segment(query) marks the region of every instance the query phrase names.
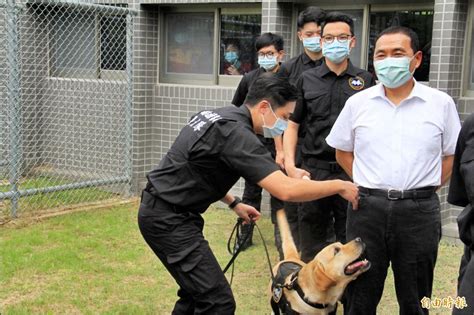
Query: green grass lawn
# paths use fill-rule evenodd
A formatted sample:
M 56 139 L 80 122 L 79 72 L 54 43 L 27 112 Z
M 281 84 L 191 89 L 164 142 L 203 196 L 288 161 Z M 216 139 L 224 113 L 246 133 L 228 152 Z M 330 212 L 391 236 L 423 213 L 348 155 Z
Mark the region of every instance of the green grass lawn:
M 108 209 L 73 213 L 32 223 L 12 222 L 0 228 L 0 314 L 170 314 L 176 298 L 177 285 L 144 242 L 138 230 L 136 220 L 136 206 L 118 206 Z M 236 261 L 235 274 L 232 287 L 236 298 L 238 314 L 270 314 L 266 291 L 270 276 L 261 240 L 255 234 L 254 239 L 255 246 L 242 253 Z M 212 209 L 205 213 L 206 224 L 205 233 L 221 265 L 225 266 L 230 257 L 226 249 L 226 242 L 236 218 L 232 211 Z M 437 266 L 433 297 L 454 297 L 459 260 L 462 253 L 462 248 L 441 244 Z M 391 274 L 387 281 L 383 299 L 379 308 L 379 314 L 398 314 L 398 309 Z M 264 218 L 258 223 L 271 250 L 271 259 L 276 263 L 277 257 L 272 240 L 272 227 L 268 218 Z M 431 309 L 431 314 L 450 314 L 447 309 Z

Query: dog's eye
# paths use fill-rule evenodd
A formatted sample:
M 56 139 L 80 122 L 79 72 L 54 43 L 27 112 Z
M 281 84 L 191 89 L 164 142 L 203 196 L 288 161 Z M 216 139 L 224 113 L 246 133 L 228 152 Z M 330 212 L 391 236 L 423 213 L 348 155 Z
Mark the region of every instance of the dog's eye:
M 341 248 L 335 247 L 334 250 L 334 255 L 337 255 L 339 253 L 340 249 Z

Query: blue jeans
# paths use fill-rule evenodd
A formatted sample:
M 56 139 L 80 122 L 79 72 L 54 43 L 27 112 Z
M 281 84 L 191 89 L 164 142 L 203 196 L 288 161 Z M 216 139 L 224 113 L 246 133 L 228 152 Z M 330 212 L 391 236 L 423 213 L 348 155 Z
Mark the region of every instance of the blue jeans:
M 438 197 L 434 192 L 430 198 L 420 199 L 389 200 L 385 197 L 369 195 L 360 193 L 359 210 L 354 210 L 349 205 L 347 219 L 347 239 L 362 238 L 366 245 L 366 257 L 373 264 L 368 271 L 349 284 L 346 291 L 346 302 L 344 310 L 345 314 L 360 314 L 367 315 L 376 314 L 376 309 L 382 295 L 389 264 L 391 262 L 395 283 L 396 294 L 401 314 L 429 314 L 428 309 L 422 309 L 420 301 L 425 297 L 431 298 L 433 278 L 433 272 L 436 262 L 441 231 L 440 205 Z

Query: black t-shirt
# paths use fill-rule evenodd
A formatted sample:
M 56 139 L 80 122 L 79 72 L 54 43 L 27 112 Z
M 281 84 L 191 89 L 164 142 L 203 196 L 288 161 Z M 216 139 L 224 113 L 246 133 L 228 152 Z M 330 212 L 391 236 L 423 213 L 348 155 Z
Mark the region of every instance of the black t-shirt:
M 158 197 L 173 205 L 190 212 L 204 212 L 212 203 L 221 200 L 242 175 L 249 182 L 256 183 L 275 171 L 279 170 L 270 154 L 254 133 L 249 109 L 245 106 L 238 107 L 230 106 L 210 111 L 203 111 L 193 116 L 188 123 L 181 131 L 170 149 L 160 162 L 159 166 L 147 175 L 149 181 L 153 186 Z
M 264 68 L 260 67 L 258 68 L 253 70 L 245 74 L 244 75 L 241 80 L 239 84 L 232 100 L 232 104 L 236 106 L 240 106 L 244 104 L 245 99 L 250 88 L 254 81 L 262 74 L 267 72 Z
M 296 85 L 297 81 L 303 72 L 310 69 L 314 68 L 322 64 L 322 59 L 316 60 L 314 61 L 304 52 L 299 55 L 283 63 L 282 64 L 278 72 L 279 76 L 288 78 L 289 82 L 294 85 Z
M 371 73 L 355 67 L 349 62 L 348 68 L 338 76 L 328 68 L 324 61 L 321 66 L 305 71 L 297 81 L 298 97 L 294 113 L 289 119 L 297 123 L 305 125 L 306 131 L 303 142 L 302 152 L 304 157 L 311 157 L 327 161 L 335 161 L 335 150 L 326 143 L 325 139 L 328 135 L 337 118 L 349 97 L 362 90 L 370 87 L 374 85 L 374 79 Z

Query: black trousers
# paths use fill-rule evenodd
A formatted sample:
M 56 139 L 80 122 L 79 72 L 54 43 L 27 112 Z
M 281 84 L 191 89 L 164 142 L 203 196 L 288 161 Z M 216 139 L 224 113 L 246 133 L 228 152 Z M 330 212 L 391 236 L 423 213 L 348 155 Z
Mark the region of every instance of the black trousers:
M 346 243 L 346 215 L 348 202 L 343 198 L 338 195 L 332 196 L 309 202 L 302 203 L 298 210 L 299 238 L 301 258 L 304 262 L 308 262 L 313 259 L 316 254 L 329 244 L 336 240 L 342 243 Z M 304 158 L 302 167 L 311 173 L 311 179 L 318 180 L 340 179 L 347 180 L 351 180 L 343 171 L 330 172 L 332 171 L 316 168 L 314 165 L 307 163 Z
M 347 219 L 347 239 L 361 237 L 366 246 L 366 257 L 372 264 L 370 269 L 348 285 L 345 296 L 346 302 L 343 313 L 353 315 L 357 314 L 369 315 L 376 314 L 376 309 L 382 295 L 388 268 L 390 261 L 394 276 L 396 293 L 401 315 L 428 314 L 428 309 L 421 308 L 421 300 L 425 297 L 431 298 L 433 279 L 433 272 L 436 262 L 441 231 L 440 205 L 438 197 L 434 192 L 430 198 L 420 199 L 408 199 L 391 201 L 382 196 L 367 195 L 361 192 L 359 201 L 358 210 L 353 210 L 349 204 Z
M 242 198 L 243 203 L 250 205 L 254 207 L 259 211 L 261 207 L 262 193 L 262 188 L 255 183 L 251 183 L 245 180 L 245 185 L 244 192 Z M 279 253 L 280 259 L 284 258 L 283 257 L 281 238 L 279 231 L 278 225 L 276 223 L 276 211 L 280 209 L 284 208 L 284 203 L 280 200 L 274 196 L 270 195 L 270 201 L 271 219 L 274 226 L 275 245 Z M 273 139 L 267 139 L 260 135 L 258 135 L 260 140 L 270 152 L 273 158 L 276 158 L 276 153 Z M 243 229 L 243 233 L 252 233 L 254 232 L 248 229 L 254 226 L 247 226 Z M 251 235 L 248 241 L 251 242 Z
M 284 206 L 285 212 L 292 236 L 295 244 L 299 251 L 300 245 L 300 239 L 299 241 L 300 235 L 299 226 L 298 213 L 300 206 L 301 208 L 301 203 L 291 202 L 284 202 Z M 302 139 L 298 139 L 298 142 L 296 147 L 295 158 L 295 167 L 301 167 L 302 161 L 301 153 L 301 149 L 303 141 Z
M 138 214 L 138 223 L 141 233 L 148 244 L 179 285 L 178 295 L 179 299 L 176 303 L 172 314 L 235 314 L 235 301 L 230 287 L 218 263 L 202 233 L 204 222 L 201 215 L 188 212 L 179 213 L 175 211 L 174 207 L 144 191 Z
M 457 294 L 460 298 L 464 297 L 466 301 L 467 307 L 465 308 L 453 308 L 453 315 L 470 315 L 474 314 L 474 248 L 466 246 L 464 248 L 464 254 L 461 259 L 459 275 L 458 282 L 458 292 Z

